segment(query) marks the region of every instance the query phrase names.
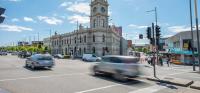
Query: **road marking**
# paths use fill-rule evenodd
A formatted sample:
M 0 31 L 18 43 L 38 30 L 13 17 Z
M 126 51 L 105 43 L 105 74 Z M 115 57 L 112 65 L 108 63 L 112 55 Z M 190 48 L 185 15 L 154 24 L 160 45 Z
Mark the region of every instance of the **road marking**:
M 11 79 L 4 79 L 0 80 L 0 82 L 11 81 L 22 80 L 33 79 L 44 78 L 55 77 L 68 76 L 80 75 L 84 75 L 89 73 L 90 72 L 86 73 L 79 73 L 71 74 L 67 74 L 53 75 L 42 76 L 32 77 L 19 78 Z
M 118 86 L 123 84 L 113 84 L 115 85 L 110 85 L 102 87 L 96 88 L 91 89 L 77 92 L 74 93 L 84 93 L 93 91 L 100 90 L 113 87 Z
M 146 88 L 142 88 L 135 91 L 129 92 L 130 93 L 153 93 L 158 91 L 162 89 L 163 89 L 167 88 L 165 86 L 153 85 L 155 86 L 151 86 Z

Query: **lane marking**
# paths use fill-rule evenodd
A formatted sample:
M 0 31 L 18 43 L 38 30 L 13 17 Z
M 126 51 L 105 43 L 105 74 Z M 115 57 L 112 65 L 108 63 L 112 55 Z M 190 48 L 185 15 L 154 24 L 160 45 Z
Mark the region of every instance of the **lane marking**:
M 68 76 L 81 75 L 85 75 L 89 73 L 89 72 L 85 73 L 79 73 L 71 74 L 67 74 L 53 75 L 42 76 L 30 77 L 20 78 L 8 79 L 4 79 L 0 80 L 0 82 L 11 81 L 22 80 L 33 79 L 44 78 L 55 77 Z
M 102 87 L 96 88 L 91 89 L 77 92 L 74 93 L 84 93 L 93 91 L 100 90 L 108 88 L 115 87 L 123 84 L 113 84 L 115 85 L 110 85 Z
M 128 92 L 131 93 L 153 93 L 166 88 L 165 86 L 153 85 L 155 86 L 151 86 L 146 88 L 137 89 L 139 90 Z

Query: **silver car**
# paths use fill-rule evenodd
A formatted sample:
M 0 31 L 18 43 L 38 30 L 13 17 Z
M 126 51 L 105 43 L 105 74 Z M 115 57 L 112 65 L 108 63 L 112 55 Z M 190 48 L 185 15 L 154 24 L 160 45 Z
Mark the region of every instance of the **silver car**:
M 92 71 L 94 75 L 103 74 L 101 73 L 111 74 L 113 77 L 114 78 L 118 80 L 123 81 L 127 80 L 127 77 L 134 77 L 140 74 L 139 69 L 139 58 L 135 57 L 125 56 L 105 56 L 103 57 L 102 58 L 102 59 L 100 63 L 96 63 L 92 68 Z
M 53 58 L 53 57 L 48 54 L 34 54 L 36 55 L 32 55 L 32 56 L 27 58 L 25 65 L 26 67 L 30 67 L 32 69 L 39 68 L 43 67 L 42 68 L 46 67 L 51 68 L 55 65 Z

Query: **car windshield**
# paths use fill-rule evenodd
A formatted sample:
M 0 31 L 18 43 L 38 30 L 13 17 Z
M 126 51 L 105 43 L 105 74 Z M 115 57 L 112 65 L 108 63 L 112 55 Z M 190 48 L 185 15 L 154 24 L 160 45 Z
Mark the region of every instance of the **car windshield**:
M 48 56 L 40 56 L 42 57 L 38 57 L 37 60 L 52 60 L 52 57 Z
M 124 63 L 138 63 L 139 62 L 139 58 L 121 58 L 121 61 Z

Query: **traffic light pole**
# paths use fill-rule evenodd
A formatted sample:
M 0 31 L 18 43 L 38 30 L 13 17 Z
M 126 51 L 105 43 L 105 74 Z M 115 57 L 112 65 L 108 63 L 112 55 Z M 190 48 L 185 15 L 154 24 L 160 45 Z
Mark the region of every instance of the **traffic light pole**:
M 199 33 L 198 22 L 198 18 L 197 5 L 197 0 L 194 1 L 195 5 L 194 3 L 195 7 L 195 14 L 196 24 L 197 38 L 197 43 L 198 47 L 197 45 L 198 49 L 198 54 L 199 68 L 199 73 L 200 71 L 200 50 L 199 37 Z
M 155 39 L 156 43 L 155 42 L 156 50 L 156 56 L 157 56 L 156 60 L 158 64 L 159 58 L 158 59 L 159 52 L 159 47 L 158 49 L 159 45 L 156 44 L 159 44 L 159 39 L 157 38 L 160 38 L 156 36 L 156 41 Z M 158 26 L 157 21 L 158 17 L 157 19 L 157 7 L 155 7 L 155 16 L 156 24 L 156 28 Z M 158 40 L 158 41 L 157 42 L 157 40 Z
M 194 58 L 195 60 L 194 51 L 194 42 L 193 29 L 193 23 L 192 18 L 193 20 L 192 15 L 192 4 L 191 0 L 189 0 L 190 12 L 190 18 L 191 32 L 191 41 L 192 55 L 193 69 L 193 71 L 196 71 L 195 65 L 195 61 Z
M 154 23 L 152 23 L 152 28 L 153 40 L 152 39 L 153 43 L 152 46 L 153 44 L 153 51 L 152 49 L 153 53 L 153 67 L 154 77 L 156 77 L 156 69 L 155 62 L 156 64 L 155 59 L 155 51 L 154 47 L 156 46 L 155 39 L 155 31 L 154 26 L 155 28 Z

